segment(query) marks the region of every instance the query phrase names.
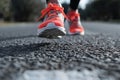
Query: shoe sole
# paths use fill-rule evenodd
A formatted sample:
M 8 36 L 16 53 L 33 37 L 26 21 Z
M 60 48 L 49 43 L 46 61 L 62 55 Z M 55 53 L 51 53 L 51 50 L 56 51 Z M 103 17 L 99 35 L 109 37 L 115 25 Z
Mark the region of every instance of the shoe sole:
M 41 29 L 38 29 L 38 35 L 37 33 L 38 37 L 48 38 L 52 38 L 50 39 L 55 38 L 60 38 L 66 34 L 65 29 L 66 28 L 57 26 L 53 23 L 49 23 L 47 26 Z
M 79 35 L 84 36 L 85 32 L 84 34 L 84 30 L 83 32 L 76 32 L 74 33 L 68 32 L 69 35 Z

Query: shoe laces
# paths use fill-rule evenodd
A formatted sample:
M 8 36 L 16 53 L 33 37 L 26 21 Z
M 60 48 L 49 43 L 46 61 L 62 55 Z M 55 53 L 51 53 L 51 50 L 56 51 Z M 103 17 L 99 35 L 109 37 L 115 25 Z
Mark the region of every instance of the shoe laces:
M 70 11 L 72 12 L 69 12 L 67 16 L 69 20 L 72 24 L 77 24 L 79 19 L 80 14 L 74 11 Z
M 47 8 L 43 9 L 41 12 L 42 15 L 40 16 L 41 17 L 36 20 L 39 21 L 41 19 L 47 14 L 47 18 L 49 18 L 57 16 L 58 13 L 62 13 L 65 18 L 67 19 L 67 17 L 64 12 L 64 8 L 63 8 L 56 4 L 50 3 L 49 3 Z

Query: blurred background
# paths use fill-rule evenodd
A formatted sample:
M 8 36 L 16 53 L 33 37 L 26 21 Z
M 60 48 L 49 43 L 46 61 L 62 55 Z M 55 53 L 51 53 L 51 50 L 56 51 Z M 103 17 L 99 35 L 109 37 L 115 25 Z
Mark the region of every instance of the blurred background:
M 41 15 L 40 12 L 46 5 L 44 4 L 45 2 L 45 0 L 0 0 L 0 21 L 5 22 L 33 22 Z M 81 18 L 82 20 L 91 21 L 116 21 L 120 22 L 120 0 L 81 0 L 80 6 L 79 7 L 79 11 L 81 14 Z M 61 0 L 63 7 L 64 5 L 65 11 L 66 12 L 67 12 L 69 0 Z

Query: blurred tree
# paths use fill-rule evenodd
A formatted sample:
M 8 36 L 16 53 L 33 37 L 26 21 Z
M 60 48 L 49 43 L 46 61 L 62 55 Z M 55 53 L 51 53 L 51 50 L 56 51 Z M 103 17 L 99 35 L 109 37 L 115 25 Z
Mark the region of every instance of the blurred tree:
M 0 17 L 4 19 L 6 21 L 12 20 L 17 21 L 34 21 L 39 15 L 40 17 L 40 13 L 41 9 L 43 9 L 45 6 L 44 2 L 46 1 L 44 0 L 0 0 Z
M 2 18 L 4 18 L 5 21 L 7 21 L 11 20 L 11 16 L 12 12 L 10 12 L 10 0 L 0 0 L 0 14 Z
M 3 14 L 0 12 L 0 19 L 4 18 L 3 17 Z
M 5 21 L 13 20 L 16 21 L 34 21 L 37 17 L 41 16 L 40 15 L 41 8 L 42 9 L 47 5 L 43 4 L 45 3 L 45 0 L 0 0 L 0 16 L 2 19 L 3 17 Z M 106 20 L 104 21 L 111 20 L 120 20 L 120 0 L 93 0 L 93 2 L 89 3 L 86 8 L 85 10 L 79 9 L 79 10 L 81 14 L 82 19 L 99 20 Z M 63 4 L 64 8 L 65 8 L 65 12 L 67 12 L 68 7 L 67 5 L 69 4 Z
M 120 19 L 120 0 L 108 0 L 110 1 L 106 0 L 94 0 L 93 2 L 88 4 L 86 8 L 86 15 L 87 17 L 92 19 L 93 20 L 110 20 L 115 19 L 113 20 Z
M 41 1 L 42 0 L 11 0 L 12 2 L 12 10 L 15 22 L 16 21 L 31 21 L 35 19 L 41 9 L 45 6 Z

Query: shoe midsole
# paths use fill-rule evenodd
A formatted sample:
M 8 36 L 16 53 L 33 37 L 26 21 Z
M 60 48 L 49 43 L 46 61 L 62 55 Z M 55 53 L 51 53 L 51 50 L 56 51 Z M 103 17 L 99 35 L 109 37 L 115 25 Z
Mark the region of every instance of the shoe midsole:
M 39 29 L 38 30 L 37 36 L 38 35 L 39 35 L 44 32 L 44 31 L 50 29 L 48 30 L 52 29 L 50 30 L 54 29 L 57 29 L 64 33 L 65 34 L 66 34 L 65 29 L 64 27 L 57 26 L 56 27 L 54 23 L 50 23 L 52 24 L 48 24 L 46 27 Z

